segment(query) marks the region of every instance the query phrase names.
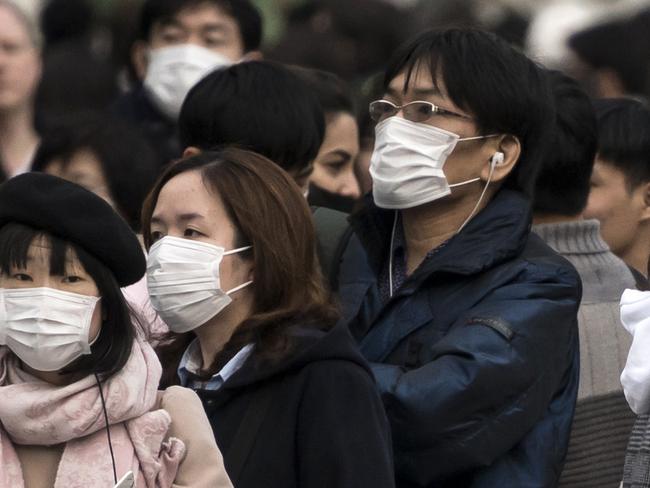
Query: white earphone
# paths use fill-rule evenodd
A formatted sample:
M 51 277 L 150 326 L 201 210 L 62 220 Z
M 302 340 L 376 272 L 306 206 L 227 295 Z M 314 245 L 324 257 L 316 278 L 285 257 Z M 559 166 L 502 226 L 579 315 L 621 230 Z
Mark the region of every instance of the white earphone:
M 492 168 L 499 166 L 504 164 L 504 157 L 505 157 L 503 152 L 497 151 L 499 152 L 495 152 L 490 161 Z

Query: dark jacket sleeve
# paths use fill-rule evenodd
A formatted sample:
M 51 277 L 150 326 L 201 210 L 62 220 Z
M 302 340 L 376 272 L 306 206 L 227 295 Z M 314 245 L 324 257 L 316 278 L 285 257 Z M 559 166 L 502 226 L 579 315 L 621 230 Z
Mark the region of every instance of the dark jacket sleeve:
M 388 422 L 382 404 L 371 375 L 359 365 L 346 361 L 332 360 L 312 366 L 301 403 L 299 412 L 297 442 L 299 482 L 298 486 L 305 488 L 390 488 L 395 486 L 391 445 Z
M 577 328 L 576 318 L 581 292 L 580 278 L 571 267 L 540 267 L 530 263 L 525 273 L 516 281 L 496 289 L 473 308 L 462 314 L 443 339 L 428 347 L 426 364 L 416 369 L 407 370 L 402 367 L 382 364 L 372 365 L 390 419 L 396 453 L 397 471 L 419 486 L 425 486 L 434 481 L 490 464 L 512 448 L 546 412 L 552 399 L 568 383 L 569 369 L 576 368 Z

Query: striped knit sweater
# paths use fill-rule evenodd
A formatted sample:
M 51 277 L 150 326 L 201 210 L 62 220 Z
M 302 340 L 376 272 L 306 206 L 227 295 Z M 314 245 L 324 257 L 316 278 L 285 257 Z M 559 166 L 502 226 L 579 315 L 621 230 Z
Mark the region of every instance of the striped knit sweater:
M 566 461 L 559 485 L 563 487 L 618 487 L 623 477 L 623 468 L 627 444 L 635 418 L 624 397 L 620 377 L 632 339 L 621 325 L 619 315 L 619 300 L 625 288 L 635 288 L 635 280 L 625 263 L 614 255 L 600 236 L 598 220 L 579 221 L 536 225 L 532 228 L 547 244 L 572 263 L 580 275 L 583 283 L 583 297 L 579 312 L 580 357 L 580 382 L 576 409 Z

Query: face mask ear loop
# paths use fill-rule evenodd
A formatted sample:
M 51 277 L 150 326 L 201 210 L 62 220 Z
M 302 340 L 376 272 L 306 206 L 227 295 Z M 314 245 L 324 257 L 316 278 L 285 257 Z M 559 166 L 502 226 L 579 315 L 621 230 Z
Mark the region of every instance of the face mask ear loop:
M 248 246 L 242 247 L 227 251 L 224 252 L 223 255 L 229 255 L 239 253 L 247 250 L 252 248 L 254 246 L 250 245 Z
M 390 244 L 389 257 L 389 295 L 391 299 L 393 295 L 393 258 L 394 242 L 398 217 L 398 212 L 396 209 L 395 213 L 394 220 L 392 228 Z
M 105 421 L 106 430 L 108 439 L 110 455 L 111 455 L 112 464 L 114 480 L 116 486 L 118 481 L 117 475 L 115 459 L 113 451 L 112 446 L 109 423 L 103 392 L 100 381 L 97 374 L 94 374 L 99 391 L 104 415 Z
M 476 204 L 470 214 L 457 231 L 456 234 L 460 233 L 463 229 L 469 222 L 473 218 L 481 203 L 484 197 L 492 178 L 495 167 L 496 166 L 490 162 L 490 169 L 487 181 L 479 198 Z
M 252 279 L 251 281 L 246 282 L 226 292 L 227 295 L 229 295 L 238 291 L 248 286 L 253 283 Z

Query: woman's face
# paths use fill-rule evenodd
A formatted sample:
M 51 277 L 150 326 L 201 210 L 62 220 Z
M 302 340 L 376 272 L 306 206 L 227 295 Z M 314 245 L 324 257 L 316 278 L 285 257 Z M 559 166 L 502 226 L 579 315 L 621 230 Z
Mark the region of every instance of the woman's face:
M 341 112 L 328 117 L 324 140 L 314 164 L 314 169 L 310 179 L 313 184 L 329 192 L 356 199 L 361 195 L 360 188 L 354 172 L 354 163 L 359 152 L 359 142 L 358 127 L 355 119 L 349 113 Z
M 51 246 L 48 239 L 38 236 L 29 247 L 26 264 L 24 268 L 12 265 L 8 274 L 0 273 L 0 287 L 8 289 L 47 288 L 88 296 L 99 297 L 98 287 L 92 277 L 87 273 L 73 249 L 69 248 L 66 258 L 64 271 L 62 275 L 52 275 L 50 268 L 50 262 Z M 89 342 L 93 342 L 97 337 L 101 329 L 102 317 L 102 309 L 101 302 L 97 302 L 94 309 L 89 330 Z M 49 377 L 57 374 L 43 372 L 43 376 L 48 376 L 45 381 L 50 381 Z M 39 373 L 29 368 L 25 368 L 40 378 Z
M 102 198 L 114 208 L 116 208 L 114 200 L 110 192 L 109 186 L 100 162 L 94 152 L 88 149 L 78 149 L 66 162 L 59 158 L 52 160 L 45 168 L 44 172 L 59 177 L 77 184 L 87 189 Z
M 188 171 L 175 176 L 163 186 L 158 198 L 152 216 L 150 230 L 153 242 L 165 236 L 172 236 L 206 243 L 222 247 L 227 251 L 236 248 L 236 230 L 225 209 L 220 197 L 208 191 L 199 171 Z M 220 267 L 220 285 L 223 290 L 229 290 L 253 279 L 252 262 L 241 258 L 239 254 L 225 255 Z M 247 288 L 237 293 L 238 297 L 251 291 Z

